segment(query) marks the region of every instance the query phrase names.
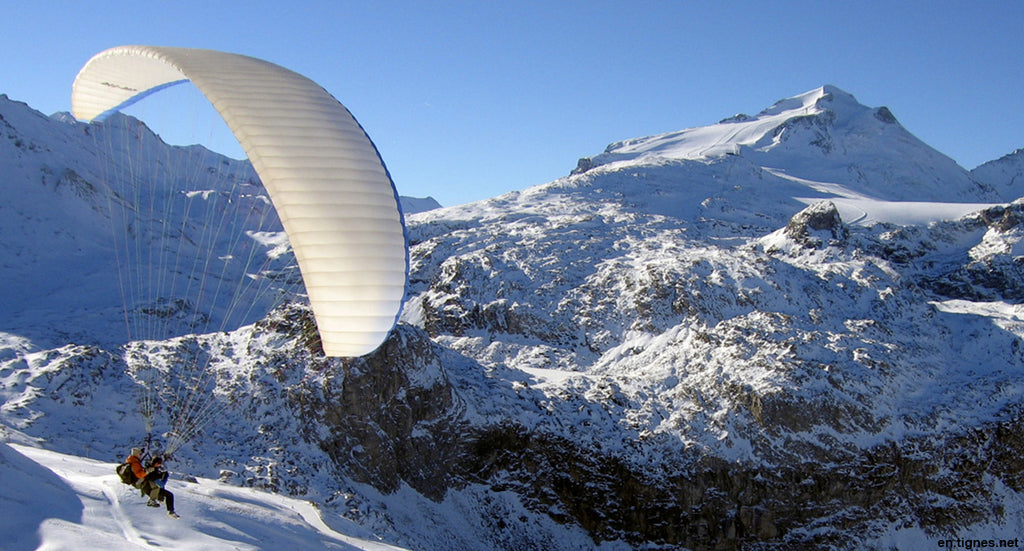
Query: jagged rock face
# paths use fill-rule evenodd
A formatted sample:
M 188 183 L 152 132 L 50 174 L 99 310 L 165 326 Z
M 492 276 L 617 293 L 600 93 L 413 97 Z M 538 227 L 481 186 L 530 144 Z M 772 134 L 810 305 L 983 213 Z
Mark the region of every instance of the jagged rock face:
M 496 491 L 513 490 L 525 496 L 529 506 L 547 511 L 562 521 L 582 524 L 597 540 L 625 540 L 632 544 L 699 549 L 743 549 L 757 543 L 781 545 L 788 549 L 819 549 L 834 543 L 834 534 L 843 531 L 859 532 L 865 537 L 888 521 L 914 517 L 929 531 L 941 532 L 958 523 L 980 522 L 992 515 L 991 488 L 983 479 L 991 475 L 1019 492 L 1024 465 L 1010 450 L 1020 449 L 1020 418 L 939 442 L 912 439 L 900 444 L 863 450 L 860 454 L 832 464 L 826 456 L 800 463 L 768 467 L 734 464 L 707 456 L 695 463 L 685 460 L 658 476 L 640 471 L 626 459 L 580 449 L 557 437 L 533 434 L 515 425 L 494 426 L 478 443 L 483 460 L 478 473 L 487 476 Z
M 338 376 L 328 378 L 317 394 L 323 401 L 303 404 L 309 418 L 332 430 L 332 435 L 319 443 L 337 465 L 358 481 L 371 484 L 387 492 L 393 492 L 404 482 L 431 499 L 441 500 L 451 484 L 451 466 L 460 461 L 462 439 L 469 424 L 462 414 L 465 408 L 454 391 L 434 347 L 424 334 L 402 326 L 375 352 L 367 357 L 345 362 Z
M 370 484 L 389 494 L 405 483 L 431 499 L 441 499 L 452 484 L 452 465 L 458 464 L 465 432 L 464 405 L 454 390 L 443 365 L 441 353 L 422 331 L 406 326 L 399 326 L 379 349 L 363 358 L 345 359 L 323 358 L 311 311 L 301 304 L 288 304 L 255 326 L 251 342 L 264 345 L 249 351 L 260 359 L 258 367 L 274 374 L 275 383 L 265 390 L 278 395 L 288 409 L 287 423 L 262 430 L 291 430 L 324 453 L 322 469 L 329 473 L 342 473 L 358 482 Z M 299 473 L 297 477 L 282 477 L 293 487 L 309 487 L 310 473 Z M 302 457 L 291 457 L 289 461 L 302 464 Z M 268 340 L 277 344 L 270 348 L 265 346 Z

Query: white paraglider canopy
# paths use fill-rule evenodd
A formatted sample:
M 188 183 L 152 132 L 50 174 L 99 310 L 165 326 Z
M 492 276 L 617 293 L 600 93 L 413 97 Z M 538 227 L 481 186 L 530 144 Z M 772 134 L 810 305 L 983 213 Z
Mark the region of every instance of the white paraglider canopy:
M 295 252 L 326 356 L 361 356 L 379 347 L 395 324 L 403 302 L 409 267 L 404 224 L 396 189 L 373 143 L 349 111 L 314 81 L 282 67 L 256 58 L 210 50 L 145 46 L 121 46 L 101 52 L 88 61 L 73 82 L 72 110 L 75 117 L 87 121 L 99 119 L 160 89 L 185 80 L 192 82 L 220 113 L 246 153 L 270 197 Z

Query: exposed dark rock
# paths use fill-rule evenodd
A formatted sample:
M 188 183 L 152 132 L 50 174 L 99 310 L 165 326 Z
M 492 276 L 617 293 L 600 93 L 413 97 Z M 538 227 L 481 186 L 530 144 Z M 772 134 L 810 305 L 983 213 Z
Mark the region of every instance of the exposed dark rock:
M 593 168 L 593 159 L 589 157 L 585 157 L 578 159 L 577 165 L 571 172 L 572 175 L 582 174 Z
M 451 485 L 451 466 L 459 462 L 461 453 L 460 436 L 466 432 L 461 414 L 464 407 L 450 383 L 433 344 L 421 330 L 400 325 L 378 350 L 362 358 L 322 361 L 323 377 L 308 380 L 290 390 L 288 398 L 313 427 L 327 431 L 310 430 L 309 436 L 331 457 L 338 468 L 360 482 L 370 484 L 387 493 L 394 492 L 403 481 L 428 498 L 440 500 Z
M 1018 491 L 1024 483 L 1024 462 L 1016 452 L 1024 443 L 1019 419 L 955 435 L 944 441 L 906 441 L 837 456 L 819 449 L 816 461 L 757 466 L 702 456 L 680 457 L 676 468 L 652 475 L 633 465 L 628 458 L 582 449 L 557 435 L 535 432 L 515 424 L 496 425 L 477 433 L 466 475 L 474 481 L 491 484 L 495 492 L 511 490 L 525 497 L 528 506 L 559 521 L 582 525 L 597 541 L 624 540 L 640 545 L 680 546 L 697 550 L 729 550 L 746 548 L 757 543 L 783 545 L 788 549 L 819 549 L 841 532 L 869 530 L 874 521 L 904 515 L 920 519 L 924 530 L 938 534 L 991 517 L 986 498 L 995 490 L 985 476 L 992 476 Z M 937 506 L 934 496 L 948 496 L 955 507 Z
M 879 120 L 886 123 L 890 124 L 894 124 L 898 122 L 898 121 L 891 111 L 887 107 L 883 106 L 875 109 L 875 117 Z
M 785 234 L 803 246 L 817 248 L 824 245 L 841 244 L 845 242 L 849 235 L 849 230 L 843 223 L 838 210 L 832 202 L 824 201 L 810 206 L 793 216 L 784 230 Z M 827 241 L 822 239 L 823 233 L 827 237 Z

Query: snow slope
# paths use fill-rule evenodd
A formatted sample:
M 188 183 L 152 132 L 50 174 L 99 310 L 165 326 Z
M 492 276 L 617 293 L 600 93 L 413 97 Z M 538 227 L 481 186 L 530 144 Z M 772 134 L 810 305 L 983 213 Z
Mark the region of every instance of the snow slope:
M 153 334 L 135 334 L 134 338 L 163 338 L 195 331 L 239 326 L 256 320 L 279 300 L 272 294 L 256 294 L 257 285 L 244 285 L 258 275 L 287 273 L 292 263 L 266 236 L 281 232 L 277 218 L 249 163 L 228 159 L 201 147 L 169 147 L 140 121 L 117 114 L 101 124 L 85 125 L 62 113 L 49 118 L 3 96 L 0 100 L 0 125 L 5 137 L 0 142 L 0 234 L 18 238 L 0 240 L 0 329 L 36 338 L 42 347 L 70 341 L 110 344 L 127 341 L 124 302 L 135 316 L 156 320 L 171 302 L 169 289 L 178 289 L 176 298 L 189 306 L 178 310 L 181 327 L 155 322 Z M 205 274 L 198 275 L 190 258 L 209 253 Z M 230 306 L 240 298 L 255 307 L 247 312 Z M 240 295 L 216 292 L 221 288 L 235 289 Z M 158 276 L 148 267 L 162 265 Z M 192 282 L 206 280 L 202 288 Z
M 414 214 L 442 207 L 433 197 L 420 198 L 406 197 L 404 196 L 400 197 L 402 210 L 404 214 Z
M 245 550 L 317 549 L 385 551 L 402 549 L 376 541 L 354 523 L 321 511 L 311 503 L 257 490 L 227 486 L 219 482 L 203 479 L 186 482 L 172 477 L 166 488 L 174 494 L 180 519 L 171 519 L 161 510 L 148 508 L 138 492 L 120 482 L 113 470 L 116 464 L 100 462 L 18 444 L 0 443 L 0 503 L 4 512 L 0 517 L 0 533 L 4 534 L 1 547 L 8 551 L 29 551 L 37 549 L 81 549 L 134 550 L 146 548 L 193 551 L 226 549 Z

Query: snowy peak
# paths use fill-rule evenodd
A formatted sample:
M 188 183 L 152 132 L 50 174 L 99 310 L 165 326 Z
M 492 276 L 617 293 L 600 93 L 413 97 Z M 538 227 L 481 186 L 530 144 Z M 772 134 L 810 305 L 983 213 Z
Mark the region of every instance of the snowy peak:
M 838 102 L 849 106 L 862 107 L 852 95 L 832 85 L 826 85 L 821 87 L 793 97 L 780 100 L 770 107 L 758 114 L 758 118 L 763 118 L 781 115 L 792 116 L 797 116 L 817 113 L 829 108 L 833 102 Z
M 1024 196 L 1024 148 L 1014 151 L 996 160 L 990 161 L 979 166 L 972 170 L 971 174 L 978 180 L 997 189 L 1001 195 L 1008 199 Z
M 842 124 L 858 118 L 872 109 L 862 105 L 850 94 L 832 85 L 826 85 L 799 95 L 780 100 L 754 117 L 743 114 L 736 115 L 713 125 L 688 129 L 671 133 L 613 143 L 602 154 L 593 159 L 592 166 L 625 161 L 650 161 L 655 159 L 688 160 L 711 159 L 725 155 L 740 155 L 743 148 L 755 148 L 761 151 L 767 151 L 782 143 L 783 130 L 795 120 L 822 116 L 820 127 Z M 882 115 L 873 118 L 880 123 L 891 124 L 897 121 L 885 107 L 877 109 Z
M 427 196 L 429 197 L 420 198 L 401 196 L 400 199 L 402 211 L 406 215 L 419 213 L 440 208 L 442 207 L 433 197 Z
M 1005 197 L 994 187 L 980 183 L 954 161 L 921 141 L 903 127 L 888 108 L 864 106 L 851 94 L 830 84 L 777 102 L 754 116 L 739 114 L 712 125 L 612 143 L 601 155 L 581 159 L 574 175 L 597 169 L 612 172 L 641 166 L 650 167 L 696 162 L 708 165 L 736 166 L 745 165 L 785 176 L 789 180 L 807 182 L 814 189 L 842 190 L 835 195 L 847 197 L 867 197 L 892 201 L 983 202 L 1009 201 L 1017 197 Z

